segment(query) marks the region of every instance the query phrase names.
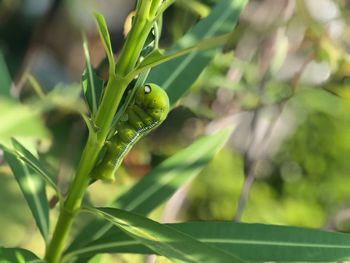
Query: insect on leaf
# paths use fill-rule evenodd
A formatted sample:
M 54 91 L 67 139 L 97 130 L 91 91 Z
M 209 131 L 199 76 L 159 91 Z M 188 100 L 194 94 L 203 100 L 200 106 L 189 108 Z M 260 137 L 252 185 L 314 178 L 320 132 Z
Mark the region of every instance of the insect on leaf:
M 106 148 L 106 152 L 102 160 L 91 173 L 91 177 L 95 179 L 101 179 L 107 181 L 114 181 L 114 176 L 126 155 L 136 142 L 160 125 L 165 119 L 169 111 L 169 100 L 167 95 L 162 88 L 154 84 L 149 84 L 137 87 L 134 102 L 127 107 L 126 112 L 119 120 L 116 125 L 118 132 L 109 141 L 109 143 Z

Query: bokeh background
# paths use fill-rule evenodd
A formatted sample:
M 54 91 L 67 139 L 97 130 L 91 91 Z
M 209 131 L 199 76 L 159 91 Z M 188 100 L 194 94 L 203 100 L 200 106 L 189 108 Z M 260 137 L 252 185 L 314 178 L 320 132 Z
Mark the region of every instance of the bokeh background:
M 165 205 L 151 215 L 156 219 L 165 222 L 184 220 L 230 220 L 322 228 L 348 232 L 350 226 L 350 0 L 251 0 L 243 15 L 232 39 L 194 84 L 191 90 L 172 111 L 164 125 L 138 144 L 127 157 L 114 185 L 96 183 L 87 198 L 96 204 L 104 205 L 129 187 L 157 164 L 205 133 L 232 124 L 237 127 L 229 143 L 193 182 L 185 186 Z M 85 64 L 82 43 L 82 30 L 87 34 L 93 66 L 98 67 L 105 55 L 92 14 L 96 9 L 106 17 L 116 57 L 123 42 L 127 15 L 134 9 L 135 1 L 115 0 L 78 0 L 74 1 L 52 0 L 2 0 L 0 4 L 0 63 L 5 64 L 9 70 L 1 73 L 12 80 L 11 95 L 25 102 L 36 96 L 32 85 L 23 77 L 30 72 L 46 92 L 56 89 L 64 90 L 79 83 Z M 86 136 L 86 130 L 79 116 L 68 108 L 51 110 L 41 118 L 42 123 L 32 128 L 31 136 L 39 139 L 34 146 L 39 149 L 40 157 L 57 176 L 61 189 L 66 190 L 81 152 Z M 36 250 L 39 255 L 43 253 L 43 245 L 29 211 L 16 183 L 7 166 L 0 166 L 1 179 L 0 204 L 0 246 L 20 246 Z M 216 0 L 179 0 L 165 13 L 161 47 L 168 48 L 200 19 L 209 13 Z M 105 77 L 104 67 L 99 66 L 99 75 Z M 9 106 L 2 103 L 0 109 L 6 110 Z M 83 217 L 76 225 L 85 223 Z

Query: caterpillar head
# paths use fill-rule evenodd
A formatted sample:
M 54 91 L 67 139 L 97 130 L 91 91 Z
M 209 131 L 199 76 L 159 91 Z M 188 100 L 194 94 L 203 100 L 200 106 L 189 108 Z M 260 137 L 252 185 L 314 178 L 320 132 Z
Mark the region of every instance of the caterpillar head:
M 169 99 L 165 91 L 156 84 L 146 84 L 146 85 L 139 87 L 136 92 L 135 99 L 135 104 L 142 108 L 148 114 L 160 121 L 163 121 L 166 117 L 169 111 Z

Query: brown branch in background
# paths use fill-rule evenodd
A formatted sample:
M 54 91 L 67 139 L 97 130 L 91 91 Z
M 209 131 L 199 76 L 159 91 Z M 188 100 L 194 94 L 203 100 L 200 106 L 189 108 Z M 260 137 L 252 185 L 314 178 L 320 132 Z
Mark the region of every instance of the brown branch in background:
M 292 94 L 293 96 L 298 86 L 301 79 L 302 75 L 306 68 L 309 64 L 311 62 L 314 60 L 314 54 L 311 54 L 303 63 L 298 71 L 294 76 L 291 82 L 292 90 Z
M 246 176 L 245 179 L 244 183 L 240 196 L 237 209 L 233 221 L 238 222 L 240 221 L 246 204 L 248 199 L 250 190 L 255 180 L 254 169 L 253 170 L 254 165 L 250 164 L 246 166 L 245 167 L 244 172 Z
M 236 213 L 233 220 L 237 222 L 240 221 L 246 204 L 248 199 L 250 190 L 255 180 L 255 173 L 254 168 L 258 160 L 253 161 L 250 159 L 248 154 L 251 150 L 253 138 L 251 138 L 249 145 L 246 150 L 243 157 L 244 163 L 244 174 L 246 175 L 242 190 L 240 196 Z M 281 100 L 277 105 L 279 106 L 279 112 L 273 120 L 272 120 L 263 137 L 263 141 L 269 140 L 269 137 L 274 135 L 271 132 L 273 131 L 276 125 L 277 121 L 281 115 L 288 101 L 294 96 L 303 73 L 308 64 L 315 58 L 312 54 L 305 60 L 300 69 L 295 75 L 291 82 L 292 88 L 292 94 L 285 99 Z M 251 124 L 251 131 L 254 131 L 256 128 L 256 122 L 258 118 L 259 111 L 264 105 L 260 105 L 254 112 L 253 118 Z M 260 87 L 263 88 L 263 86 Z
M 346 225 L 350 217 L 350 207 L 348 206 L 338 209 L 333 215 L 332 215 L 328 218 L 326 223 L 325 226 L 326 229 L 334 231 L 343 231 L 345 230 L 340 228 L 342 224 Z
M 188 182 L 182 186 L 169 200 L 166 205 L 163 213 L 161 221 L 164 223 L 171 223 L 175 221 L 184 203 L 191 184 L 191 182 Z
M 256 178 L 255 169 L 256 164 L 261 160 L 261 156 L 254 158 L 248 154 L 253 150 L 252 147 L 257 147 L 257 145 L 253 145 L 253 143 L 257 134 L 256 129 L 256 124 L 258 120 L 258 116 L 260 112 L 266 105 L 261 104 L 254 110 L 250 128 L 250 134 L 253 134 L 243 156 L 245 178 L 242 190 L 240 195 L 236 212 L 233 221 L 240 221 L 244 211 L 249 195 L 250 190 Z M 302 75 L 309 63 L 314 59 L 314 55 L 310 55 L 304 62 L 299 70 L 295 75 L 291 82 L 292 90 L 292 94 L 275 105 L 279 107 L 279 110 L 275 117 L 270 122 L 262 138 L 262 144 L 270 140 L 279 119 L 288 101 L 294 96 Z M 272 60 L 273 54 L 272 50 L 277 40 L 274 33 L 268 38 L 264 49 L 265 53 L 262 53 L 262 70 L 263 78 L 261 82 L 259 90 L 261 95 L 268 78 L 270 74 L 268 69 Z M 288 9 L 290 1 L 285 1 L 284 5 L 281 11 L 283 15 Z
M 246 203 L 248 199 L 249 193 L 255 179 L 254 171 L 253 166 L 254 168 L 254 162 L 249 155 L 255 139 L 253 135 L 249 140 L 249 144 L 245 150 L 243 157 L 244 167 L 244 176 L 245 174 L 244 184 L 240 196 L 237 209 L 235 215 L 233 219 L 234 221 L 239 222 L 243 213 Z M 250 130 L 249 135 L 256 134 L 256 130 L 258 118 L 260 112 L 263 107 L 260 105 L 254 110 L 252 119 L 250 125 Z M 260 84 L 259 88 L 260 94 L 264 90 L 267 80 L 267 75 L 264 76 Z

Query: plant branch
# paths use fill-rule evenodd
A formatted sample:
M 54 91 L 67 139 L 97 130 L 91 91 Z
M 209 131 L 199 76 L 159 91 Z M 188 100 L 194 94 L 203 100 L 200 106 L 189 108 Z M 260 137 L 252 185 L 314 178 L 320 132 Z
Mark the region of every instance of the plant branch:
M 96 130 L 90 131 L 88 139 L 75 176 L 66 200 L 60 213 L 52 239 L 47 249 L 45 259 L 51 263 L 56 263 L 60 262 L 69 234 L 73 221 L 81 206 L 84 195 L 89 184 L 90 179 L 89 175 L 96 161 L 108 135 L 113 119 L 129 81 L 124 77 L 131 72 L 135 67 L 144 44 L 155 20 L 149 17 L 149 9 L 151 5 L 150 0 L 141 1 L 135 17 L 135 21 L 131 30 L 128 35 L 116 65 L 115 74 L 111 74 L 100 106 L 97 112 L 94 122 Z

